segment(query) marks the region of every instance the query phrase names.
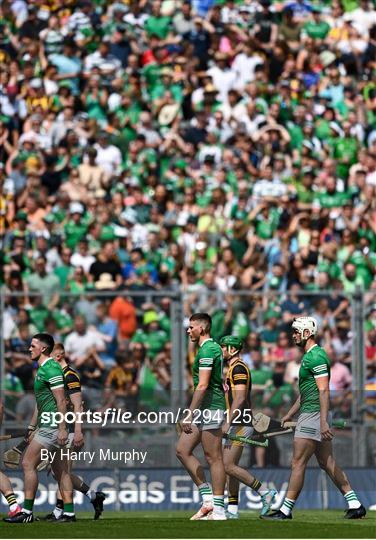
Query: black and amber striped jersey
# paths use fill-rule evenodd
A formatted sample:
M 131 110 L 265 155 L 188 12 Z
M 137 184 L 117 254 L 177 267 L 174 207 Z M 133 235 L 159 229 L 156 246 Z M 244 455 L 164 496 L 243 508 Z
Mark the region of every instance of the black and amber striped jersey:
M 81 386 L 80 377 L 78 373 L 75 369 L 68 365 L 63 368 L 65 387 L 65 391 L 66 397 L 70 402 L 70 396 L 76 393 L 81 392 Z
M 240 358 L 237 358 L 229 367 L 227 373 L 226 381 L 228 389 L 226 393 L 226 401 L 227 409 L 230 409 L 233 401 L 236 390 L 236 385 L 246 385 L 246 399 L 241 409 L 251 409 L 251 375 L 250 370 L 246 363 Z
M 65 391 L 65 395 L 67 406 L 67 411 L 73 411 L 73 406 L 70 398 L 73 394 L 78 393 L 82 391 L 81 386 L 80 377 L 78 373 L 75 369 L 68 365 L 63 368 L 64 380 Z M 74 432 L 74 423 L 68 423 L 68 428 L 69 432 Z

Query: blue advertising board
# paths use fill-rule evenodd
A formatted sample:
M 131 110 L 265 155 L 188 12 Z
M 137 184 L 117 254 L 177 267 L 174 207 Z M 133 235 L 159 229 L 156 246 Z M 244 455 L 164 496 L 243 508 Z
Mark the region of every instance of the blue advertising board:
M 188 475 L 181 469 L 116 469 L 112 470 L 100 469 L 78 469 L 74 473 L 85 479 L 92 489 L 104 491 L 107 495 L 106 509 L 119 511 L 134 510 L 188 510 L 196 507 L 200 500 L 199 494 Z M 345 508 L 344 499 L 320 469 L 307 469 L 304 487 L 296 508 L 305 509 Z M 376 472 L 371 469 L 346 469 L 347 473 L 353 488 L 366 507 L 376 503 Z M 274 508 L 279 507 L 286 492 L 290 469 L 256 469 L 255 475 L 267 482 L 268 486 L 278 490 L 278 496 Z M 49 511 L 54 504 L 56 484 L 52 476 L 42 472 L 39 476 L 39 487 L 35 501 L 35 511 Z M 261 510 L 260 497 L 248 488 L 241 486 L 240 510 Z M 9 471 L 9 476 L 19 501 L 23 502 L 23 479 L 21 471 Z M 75 501 L 76 510 L 92 510 L 89 500 L 80 493 L 75 493 Z M 3 497 L 0 503 L 0 511 L 5 512 L 7 508 Z

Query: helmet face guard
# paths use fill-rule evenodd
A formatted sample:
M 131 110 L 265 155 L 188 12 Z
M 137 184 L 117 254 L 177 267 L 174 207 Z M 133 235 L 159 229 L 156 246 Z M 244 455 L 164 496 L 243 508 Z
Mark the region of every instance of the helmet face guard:
M 227 347 L 228 352 L 231 357 L 235 356 L 243 347 L 243 341 L 239 338 L 235 336 L 229 336 L 224 336 L 220 341 L 220 346 L 223 347 Z M 235 353 L 230 353 L 230 348 L 233 347 L 237 350 L 236 351 Z

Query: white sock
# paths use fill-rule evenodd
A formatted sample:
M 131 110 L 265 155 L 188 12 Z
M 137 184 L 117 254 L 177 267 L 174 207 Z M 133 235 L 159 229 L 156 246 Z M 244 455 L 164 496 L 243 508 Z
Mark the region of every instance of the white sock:
M 76 514 L 73 512 L 64 512 L 64 514 L 62 515 L 69 516 L 73 516 Z
M 61 508 L 55 507 L 53 511 L 53 515 L 57 518 L 61 517 L 61 516 L 63 513 L 63 509 Z
M 16 503 L 11 504 L 9 507 L 10 512 L 12 512 L 16 510 L 18 506 L 18 505 L 17 501 Z
M 227 508 L 227 509 L 230 514 L 236 515 L 238 512 L 238 505 L 234 504 L 229 504 Z
M 258 491 L 259 495 L 261 496 L 266 495 L 269 491 L 269 490 L 266 484 L 263 482 L 261 485 L 261 486 Z
M 286 515 L 286 516 L 290 515 L 294 506 L 296 501 L 291 499 L 285 498 L 283 503 L 280 509 L 280 511 Z
M 361 505 L 354 491 L 350 491 L 346 493 L 345 492 L 344 497 L 348 505 L 348 508 L 351 509 L 355 509 L 360 507 Z
M 203 503 L 213 503 L 213 495 L 212 490 L 210 484 L 206 482 L 197 487 L 202 498 Z
M 22 512 L 27 514 L 31 514 L 34 513 L 30 510 L 23 508 L 22 507 Z
M 214 496 L 213 497 L 213 514 L 220 515 L 218 514 L 222 515 L 225 513 L 224 504 L 224 495 L 216 495 Z

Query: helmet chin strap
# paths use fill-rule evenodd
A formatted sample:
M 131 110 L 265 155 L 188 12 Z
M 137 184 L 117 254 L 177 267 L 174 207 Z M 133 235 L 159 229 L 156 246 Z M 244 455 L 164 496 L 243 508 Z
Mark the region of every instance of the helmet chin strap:
M 312 336 L 312 334 L 311 333 L 308 337 L 304 338 L 302 334 L 305 331 L 301 332 L 301 341 L 296 345 L 300 348 L 304 348 L 307 342 Z

